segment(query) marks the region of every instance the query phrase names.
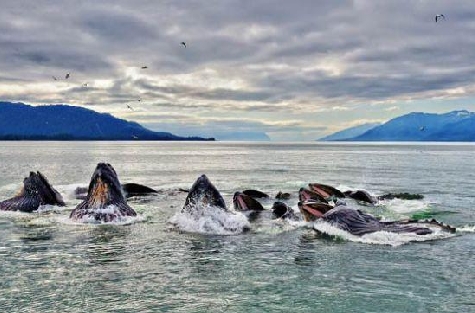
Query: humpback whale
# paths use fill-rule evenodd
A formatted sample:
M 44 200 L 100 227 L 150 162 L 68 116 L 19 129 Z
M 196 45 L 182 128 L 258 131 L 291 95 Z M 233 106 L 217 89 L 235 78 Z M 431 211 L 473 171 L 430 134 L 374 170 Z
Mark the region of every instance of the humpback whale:
M 299 197 L 300 201 L 304 201 L 310 198 L 320 201 L 325 202 L 336 199 L 348 197 L 360 202 L 374 204 L 378 202 L 378 200 L 388 200 L 396 198 L 406 200 L 416 200 L 423 199 L 423 196 L 419 194 L 411 194 L 406 192 L 400 193 L 390 193 L 378 196 L 374 196 L 370 195 L 367 191 L 363 190 L 349 190 L 342 192 L 336 188 L 329 185 L 322 184 L 318 183 L 309 183 L 308 185 L 310 190 L 302 188 L 299 193 Z M 311 191 L 314 194 L 310 194 Z
M 40 205 L 50 205 L 65 206 L 65 204 L 62 197 L 57 190 L 52 187 L 52 186 L 43 174 L 38 171 L 36 173 L 31 171 L 29 176 L 24 178 L 23 186 L 19 194 L 9 199 L 0 202 L 0 210 L 30 212 L 37 210 Z
M 211 182 L 206 175 L 203 174 L 195 181 L 190 190 L 185 200 L 185 204 L 181 212 L 191 212 L 196 209 L 197 206 L 202 205 L 211 205 L 219 208 L 223 210 L 227 211 L 226 205 L 224 200 L 219 192 L 215 186 Z
M 409 220 L 386 222 L 382 222 L 375 217 L 360 210 L 356 210 L 343 205 L 338 205 L 334 207 L 323 203 L 313 203 L 299 202 L 298 206 L 306 222 L 321 219 L 356 236 L 360 236 L 378 231 L 384 231 L 396 233 L 414 233 L 418 235 L 424 235 L 431 234 L 432 230 L 427 226 L 433 226 L 438 227 L 447 232 L 453 233 L 457 230 L 455 228 L 433 220 L 427 221 Z
M 250 229 L 250 225 L 248 220 L 244 214 L 234 212 L 228 209 L 224 200 L 217 188 L 211 182 L 206 175 L 203 174 L 194 182 L 188 193 L 183 207 L 180 212 L 174 215 L 168 222 L 175 228 L 182 231 L 218 234 L 232 234 L 241 233 Z
M 256 200 L 252 197 L 246 194 L 239 192 L 235 192 L 234 196 L 233 197 L 233 202 L 234 210 L 237 211 L 244 213 L 248 218 L 253 219 L 257 217 L 260 212 L 264 210 L 263 206 Z
M 135 211 L 128 205 L 122 193 L 122 189 L 117 175 L 113 167 L 109 164 L 103 163 L 99 163 L 96 168 L 91 178 L 86 199 L 82 202 L 71 212 L 70 217 L 72 220 L 86 222 L 98 223 L 122 221 L 125 217 L 137 215 Z

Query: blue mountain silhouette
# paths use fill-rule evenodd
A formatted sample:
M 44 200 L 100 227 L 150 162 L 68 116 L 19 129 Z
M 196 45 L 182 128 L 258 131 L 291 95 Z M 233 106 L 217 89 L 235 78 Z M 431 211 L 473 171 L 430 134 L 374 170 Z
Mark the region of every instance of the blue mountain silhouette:
M 353 138 L 360 135 L 373 128 L 381 124 L 379 123 L 369 123 L 365 124 L 348 128 L 341 131 L 336 132 L 332 134 L 319 139 L 319 141 L 334 141 L 345 140 Z
M 390 120 L 384 124 L 375 127 L 358 136 L 347 140 L 360 141 L 475 141 L 475 113 L 462 110 L 460 111 L 454 111 L 442 114 L 437 114 L 417 112 L 410 113 Z
M 211 138 L 189 137 L 182 137 L 174 135 L 168 132 L 155 132 L 147 129 L 135 122 L 132 122 L 117 118 L 107 113 L 99 113 L 82 107 L 63 105 L 30 106 L 22 103 L 0 102 L 0 139 L 3 140 L 215 140 Z

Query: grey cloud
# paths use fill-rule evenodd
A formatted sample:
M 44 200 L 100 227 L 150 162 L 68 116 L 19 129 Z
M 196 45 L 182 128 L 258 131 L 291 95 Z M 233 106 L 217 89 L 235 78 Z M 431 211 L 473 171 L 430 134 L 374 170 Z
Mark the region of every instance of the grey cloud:
M 458 1 L 454 4 L 443 1 L 324 1 L 306 0 L 290 2 L 225 0 L 199 1 L 70 1 L 4 1 L 0 15 L 0 98 L 35 102 L 66 102 L 115 109 L 115 105 L 139 99 L 152 110 L 171 110 L 182 113 L 162 119 L 177 125 L 190 114 L 227 114 L 243 118 L 271 115 L 277 120 L 285 121 L 299 115 L 303 121 L 312 122 L 312 112 L 320 111 L 317 118 L 326 119 L 332 106 L 355 106 L 364 103 L 412 98 L 432 99 L 448 89 L 475 86 L 475 39 L 472 35 L 475 30 L 475 5 L 470 1 Z M 237 89 L 209 86 L 164 82 L 165 75 L 185 74 L 194 75 L 206 68 L 213 69 L 219 79 L 237 79 L 250 87 Z M 239 130 L 247 129 L 269 132 L 289 131 L 293 132 L 311 131 L 300 125 L 274 128 L 259 123 L 215 122 L 204 125 L 196 124 L 194 130 L 205 127 L 211 132 L 218 127 Z M 72 74 L 67 86 L 62 81 L 49 95 L 27 87 L 22 94 L 16 94 L 9 85 L 22 86 L 28 83 L 52 83 L 51 75 L 63 77 L 68 71 Z M 125 75 L 125 67 L 136 67 L 148 65 L 149 79 Z M 96 80 L 114 81 L 114 86 L 81 88 L 82 83 Z M 447 18 L 436 25 L 433 17 L 442 12 Z M 393 113 L 382 110 L 376 118 L 389 119 Z M 353 115 L 342 113 L 338 116 L 348 123 Z M 187 49 L 180 45 L 181 40 L 187 42 Z M 319 64 L 329 68 L 317 68 Z

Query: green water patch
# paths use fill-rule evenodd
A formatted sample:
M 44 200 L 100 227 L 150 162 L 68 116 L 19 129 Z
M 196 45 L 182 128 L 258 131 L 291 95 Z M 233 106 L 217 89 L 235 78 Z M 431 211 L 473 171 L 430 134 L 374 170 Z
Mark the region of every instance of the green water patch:
M 418 212 L 417 212 L 410 216 L 411 219 L 420 220 L 429 219 L 433 218 L 437 216 L 442 216 L 456 214 L 457 212 L 450 211 L 444 210 L 446 211 L 439 211 L 426 210 Z

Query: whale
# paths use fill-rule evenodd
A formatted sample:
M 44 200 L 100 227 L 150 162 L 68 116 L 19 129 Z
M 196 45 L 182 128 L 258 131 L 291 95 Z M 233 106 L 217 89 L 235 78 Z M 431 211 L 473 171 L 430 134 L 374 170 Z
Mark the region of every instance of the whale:
M 86 199 L 76 206 L 70 215 L 70 219 L 79 222 L 97 223 L 118 222 L 124 221 L 128 217 L 136 216 L 137 214 L 128 204 L 122 192 L 122 188 L 115 170 L 109 163 L 98 163 L 91 178 Z
M 233 198 L 233 206 L 235 211 L 241 212 L 246 215 L 250 219 L 255 219 L 264 209 L 261 203 L 260 203 L 252 197 L 239 191 L 234 193 Z
M 321 194 L 308 189 L 302 187 L 299 191 L 299 201 L 307 201 L 312 200 L 321 202 L 328 203 L 328 202 Z
M 12 211 L 31 212 L 37 210 L 42 205 L 46 205 L 65 206 L 63 198 L 57 190 L 52 186 L 44 175 L 40 171 L 35 172 L 31 171 L 29 176 L 24 178 L 23 187 L 17 195 L 9 199 L 0 202 L 0 210 L 7 211 Z
M 205 174 L 203 174 L 194 182 L 186 197 L 184 206 L 181 211 L 191 213 L 197 210 L 200 205 L 209 205 L 220 209 L 226 211 L 228 211 L 226 204 L 223 198 L 218 190 Z
M 271 209 L 273 213 L 274 218 L 278 219 L 289 220 L 297 221 L 301 219 L 295 214 L 294 210 L 285 203 L 280 201 L 275 201 Z
M 323 201 L 334 200 L 344 198 L 351 198 L 359 202 L 365 203 L 374 204 L 381 200 L 391 200 L 396 198 L 404 200 L 418 200 L 423 199 L 423 195 L 404 192 L 398 193 L 391 193 L 385 194 L 378 196 L 374 196 L 364 190 L 347 190 L 343 192 L 336 188 L 332 186 L 319 183 L 308 183 L 309 189 L 303 191 L 308 194 L 310 191 L 314 193 L 314 196 L 308 196 L 308 195 L 304 198 L 300 197 L 300 201 L 308 200 L 308 198 L 313 198 L 314 200 Z M 319 195 L 320 199 L 316 198 L 315 194 Z M 302 192 L 302 188 L 299 194 L 300 196 Z
M 409 220 L 383 222 L 371 215 L 360 210 L 351 208 L 344 205 L 338 205 L 334 207 L 324 203 L 313 203 L 299 202 L 298 206 L 306 222 L 312 222 L 320 219 L 338 228 L 345 230 L 353 235 L 360 236 L 379 231 L 385 231 L 395 233 L 413 233 L 419 235 L 427 235 L 433 232 L 429 226 L 437 227 L 450 233 L 455 233 L 455 228 L 437 221 L 433 219 L 429 221 Z
M 250 227 L 249 220 L 246 216 L 246 212 L 239 212 L 228 209 L 224 200 L 220 192 L 205 174 L 199 176 L 190 188 L 181 211 L 177 212 L 168 222 L 173 228 L 181 231 L 217 234 L 235 234 L 249 231 Z

